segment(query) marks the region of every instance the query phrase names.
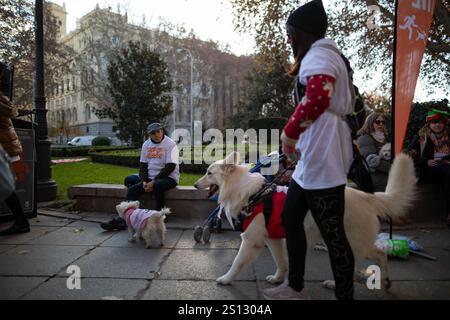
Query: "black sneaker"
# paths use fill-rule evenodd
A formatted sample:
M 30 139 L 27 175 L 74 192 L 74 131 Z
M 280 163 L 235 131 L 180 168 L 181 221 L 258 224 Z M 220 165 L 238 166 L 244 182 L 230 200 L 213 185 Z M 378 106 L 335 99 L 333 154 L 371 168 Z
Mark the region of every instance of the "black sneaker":
M 119 217 L 117 217 L 105 223 L 101 223 L 100 227 L 101 226 L 104 229 L 108 231 L 119 230 L 123 230 L 127 229 L 127 226 L 125 220 Z
M 0 236 L 3 236 L 17 234 L 26 233 L 30 232 L 30 226 L 27 220 L 25 220 L 21 222 L 14 222 L 10 227 L 5 230 L 3 230 L 0 232 Z

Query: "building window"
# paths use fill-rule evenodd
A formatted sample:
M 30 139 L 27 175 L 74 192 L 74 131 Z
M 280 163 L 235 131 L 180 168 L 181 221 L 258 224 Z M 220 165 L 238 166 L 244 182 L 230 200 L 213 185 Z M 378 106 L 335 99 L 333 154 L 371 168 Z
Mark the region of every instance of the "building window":
M 86 105 L 85 114 L 86 119 L 85 119 L 86 121 L 90 120 L 91 116 L 91 110 L 89 105 Z
M 76 108 L 74 108 L 73 111 L 73 121 L 76 122 L 78 121 L 77 112 Z

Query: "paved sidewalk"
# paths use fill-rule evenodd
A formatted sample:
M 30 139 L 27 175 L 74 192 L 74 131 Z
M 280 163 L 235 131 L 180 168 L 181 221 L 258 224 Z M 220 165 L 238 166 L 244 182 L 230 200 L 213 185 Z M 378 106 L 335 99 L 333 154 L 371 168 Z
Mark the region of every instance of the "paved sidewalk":
M 157 300 L 161 299 L 232 300 L 262 300 L 261 290 L 269 286 L 265 281 L 265 276 L 276 269 L 266 248 L 256 262 L 247 268 L 231 286 L 218 286 L 214 280 L 227 271 L 235 256 L 240 243 L 239 233 L 228 231 L 218 234 L 212 234 L 210 244 L 196 244 L 193 238 L 193 227 L 201 222 L 195 219 L 189 220 L 170 217 L 166 242 L 163 248 L 145 250 L 142 243 L 131 244 L 127 242 L 127 232 L 103 232 L 98 223 L 108 220 L 112 215 L 92 213 L 68 214 L 60 212 L 40 209 L 38 217 L 32 220 L 32 231 L 26 234 L 0 238 L 0 299 L 114 299 Z M 438 258 L 435 262 L 413 255 L 407 260 L 389 259 L 389 266 L 393 288 L 387 293 L 378 290 L 369 291 L 363 282 L 356 284 L 355 299 L 450 299 L 450 230 L 442 225 L 441 229 L 428 226 L 413 226 L 407 230 L 401 230 L 394 233 L 410 236 L 416 236 L 415 240 L 425 247 L 426 252 Z M 333 292 L 321 286 L 323 280 L 332 279 L 327 252 L 310 250 L 307 257 L 306 284 L 313 299 L 331 299 Z M 81 290 L 68 290 L 67 285 L 68 276 L 67 268 L 72 265 L 78 266 L 81 271 Z

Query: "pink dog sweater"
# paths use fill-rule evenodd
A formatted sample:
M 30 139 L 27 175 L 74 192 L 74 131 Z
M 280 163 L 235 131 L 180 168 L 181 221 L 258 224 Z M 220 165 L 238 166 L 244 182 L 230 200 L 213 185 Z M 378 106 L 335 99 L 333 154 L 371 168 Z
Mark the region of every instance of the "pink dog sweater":
M 125 211 L 124 215 L 126 222 L 127 226 L 131 227 L 135 230 L 144 229 L 148 219 L 153 215 L 159 211 L 157 211 L 144 209 L 130 208 Z

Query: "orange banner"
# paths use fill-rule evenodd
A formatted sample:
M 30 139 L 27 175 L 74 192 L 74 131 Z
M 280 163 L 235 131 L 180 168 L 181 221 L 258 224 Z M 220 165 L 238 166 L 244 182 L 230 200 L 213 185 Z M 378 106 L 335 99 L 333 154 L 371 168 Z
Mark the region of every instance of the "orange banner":
M 402 150 L 410 112 L 420 68 L 429 32 L 433 17 L 436 0 L 398 0 L 396 35 L 397 37 L 396 53 L 395 101 L 395 154 L 397 154 Z

